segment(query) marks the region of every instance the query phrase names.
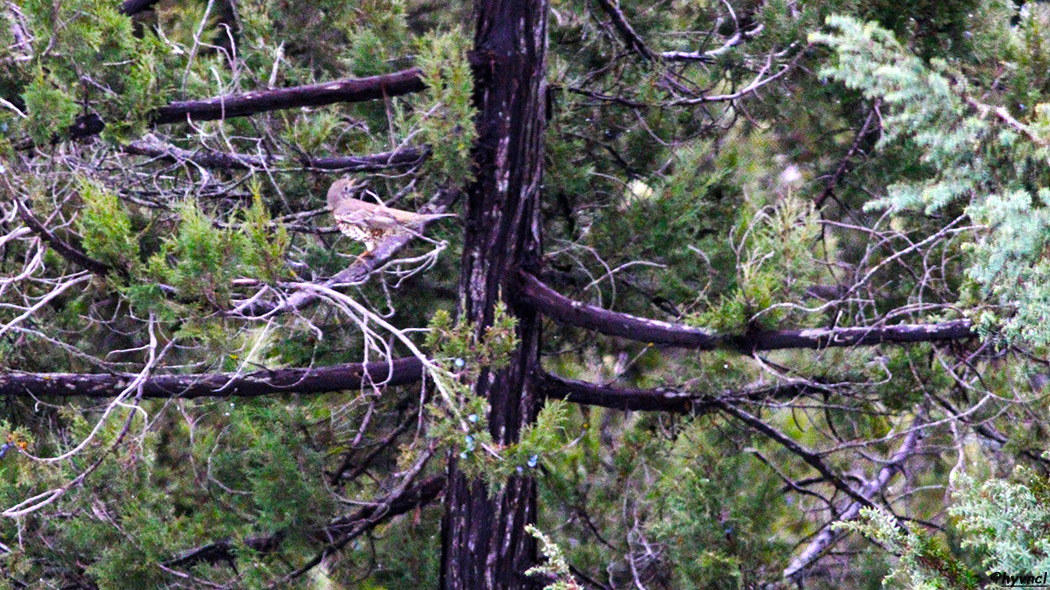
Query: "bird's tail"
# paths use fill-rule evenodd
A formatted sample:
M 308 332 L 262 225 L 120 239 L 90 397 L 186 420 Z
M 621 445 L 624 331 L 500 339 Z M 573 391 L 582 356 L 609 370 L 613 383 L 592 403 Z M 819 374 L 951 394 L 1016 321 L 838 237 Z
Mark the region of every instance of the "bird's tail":
M 452 217 L 456 217 L 457 215 L 453 213 L 445 213 L 441 214 L 418 214 L 419 220 L 421 222 L 427 222 L 443 218 Z

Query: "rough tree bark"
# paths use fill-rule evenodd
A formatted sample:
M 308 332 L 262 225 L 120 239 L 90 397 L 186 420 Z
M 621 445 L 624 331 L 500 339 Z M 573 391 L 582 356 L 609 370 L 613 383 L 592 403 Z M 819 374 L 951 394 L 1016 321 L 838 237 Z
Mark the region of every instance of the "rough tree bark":
M 477 0 L 475 6 L 475 49 L 470 57 L 474 67 L 478 138 L 473 154 L 475 180 L 468 186 L 460 286 L 461 319 L 476 323 L 478 334 L 493 321 L 494 308 L 502 298 L 517 321 L 519 345 L 508 368 L 497 372 L 483 372 L 474 391 L 490 403 L 489 429 L 498 443 L 515 443 L 523 427 L 534 420 L 539 399 L 539 319 L 534 309 L 514 304 L 507 295 L 516 268 L 536 269 L 539 263 L 541 240 L 538 199 L 542 181 L 547 0 Z M 536 546 L 524 528 L 536 519 L 536 483 L 528 476 L 512 478 L 493 494 L 480 482 L 467 480 L 458 470 L 455 456 L 449 457 L 442 553 L 441 586 L 446 590 L 511 589 L 536 587 L 523 573 L 535 562 Z

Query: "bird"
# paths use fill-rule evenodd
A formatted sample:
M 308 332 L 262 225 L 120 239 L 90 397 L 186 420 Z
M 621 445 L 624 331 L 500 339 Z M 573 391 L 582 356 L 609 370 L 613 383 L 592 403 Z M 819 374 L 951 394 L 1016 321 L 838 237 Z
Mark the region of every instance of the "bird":
M 354 197 L 365 187 L 354 179 L 342 178 L 333 183 L 327 192 L 327 203 L 339 230 L 351 239 L 364 244 L 366 249 L 362 257 L 369 256 L 379 242 L 399 233 L 411 233 L 418 225 L 441 218 L 455 216 L 451 214 L 422 214 L 393 208 L 360 200 Z

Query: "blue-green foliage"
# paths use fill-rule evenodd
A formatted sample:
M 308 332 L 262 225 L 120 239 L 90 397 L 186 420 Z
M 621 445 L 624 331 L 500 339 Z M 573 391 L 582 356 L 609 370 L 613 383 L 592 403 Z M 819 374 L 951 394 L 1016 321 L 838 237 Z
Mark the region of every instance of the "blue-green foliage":
M 959 520 L 959 527 L 965 534 L 963 545 L 979 548 L 984 554 L 983 567 L 988 571 L 1004 571 L 1010 573 L 1039 573 L 1050 570 L 1050 495 L 1050 480 L 1028 469 L 1019 468 L 1013 480 L 991 479 L 979 484 L 972 478 L 964 476 L 958 478 L 954 504 L 948 511 Z
M 1045 476 L 1025 468 L 1018 468 L 1012 481 L 994 478 L 979 483 L 971 476 L 960 474 L 954 481 L 953 505 L 948 509 L 958 530 L 960 547 L 976 550 L 963 560 L 947 551 L 942 542 L 912 525 L 904 525 L 884 509 L 863 509 L 861 521 L 842 524 L 838 528 L 859 531 L 896 556 L 897 562 L 885 582 L 889 585 L 923 589 L 977 588 L 995 572 L 1017 575 L 1033 574 L 1037 576 L 1050 568 L 1050 540 L 1047 535 L 1050 525 L 1050 483 Z
M 938 539 L 925 534 L 917 526 L 901 524 L 891 513 L 882 508 L 862 508 L 861 520 L 834 524 L 835 530 L 848 530 L 860 532 L 897 557 L 897 562 L 883 581 L 883 587 L 906 588 L 917 590 L 974 590 L 979 587 L 979 575 L 953 556 Z
M 1038 118 L 1030 123 L 1016 119 L 1006 108 L 985 104 L 976 99 L 977 89 L 967 88 L 964 78 L 944 61 L 931 60 L 928 64 L 906 51 L 889 32 L 874 23 L 865 24 L 848 17 L 831 17 L 828 22 L 832 32 L 811 35 L 811 40 L 833 47 L 837 59 L 821 72 L 874 99 L 880 97 L 888 108 L 884 118 L 882 148 L 901 141 L 916 148 L 925 172 L 920 180 L 889 185 L 886 196 L 868 203 L 869 208 L 890 208 L 897 212 L 918 208 L 929 215 L 943 213 L 949 205 L 960 201 L 976 226 L 977 240 L 973 249 L 973 262 L 967 273 L 1008 312 L 1001 318 L 989 311 L 979 317 L 985 325 L 1004 324 L 1006 335 L 1041 344 L 1050 342 L 1046 319 L 1050 316 L 1050 293 L 1046 279 L 1050 274 L 1050 264 L 1043 255 L 1046 236 L 1050 234 L 1050 217 L 1047 213 L 1047 190 L 1040 185 L 1048 178 L 1045 164 L 1031 164 L 1028 159 L 1046 161 L 1048 137 L 1042 133 L 1044 107 L 1037 107 Z

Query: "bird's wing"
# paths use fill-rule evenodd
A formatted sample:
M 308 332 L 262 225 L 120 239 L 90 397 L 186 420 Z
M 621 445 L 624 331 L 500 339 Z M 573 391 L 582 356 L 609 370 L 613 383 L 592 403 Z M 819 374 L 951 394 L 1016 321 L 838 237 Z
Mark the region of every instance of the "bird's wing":
M 366 216 L 368 225 L 378 229 L 399 229 L 404 226 L 404 222 L 397 217 L 390 214 L 390 209 L 378 208 Z
M 360 203 L 353 203 L 344 202 L 339 204 L 333 212 L 334 216 L 345 223 L 366 226 L 378 229 L 396 229 L 402 225 L 395 216 L 389 214 L 389 211 L 375 206 L 363 208 Z

